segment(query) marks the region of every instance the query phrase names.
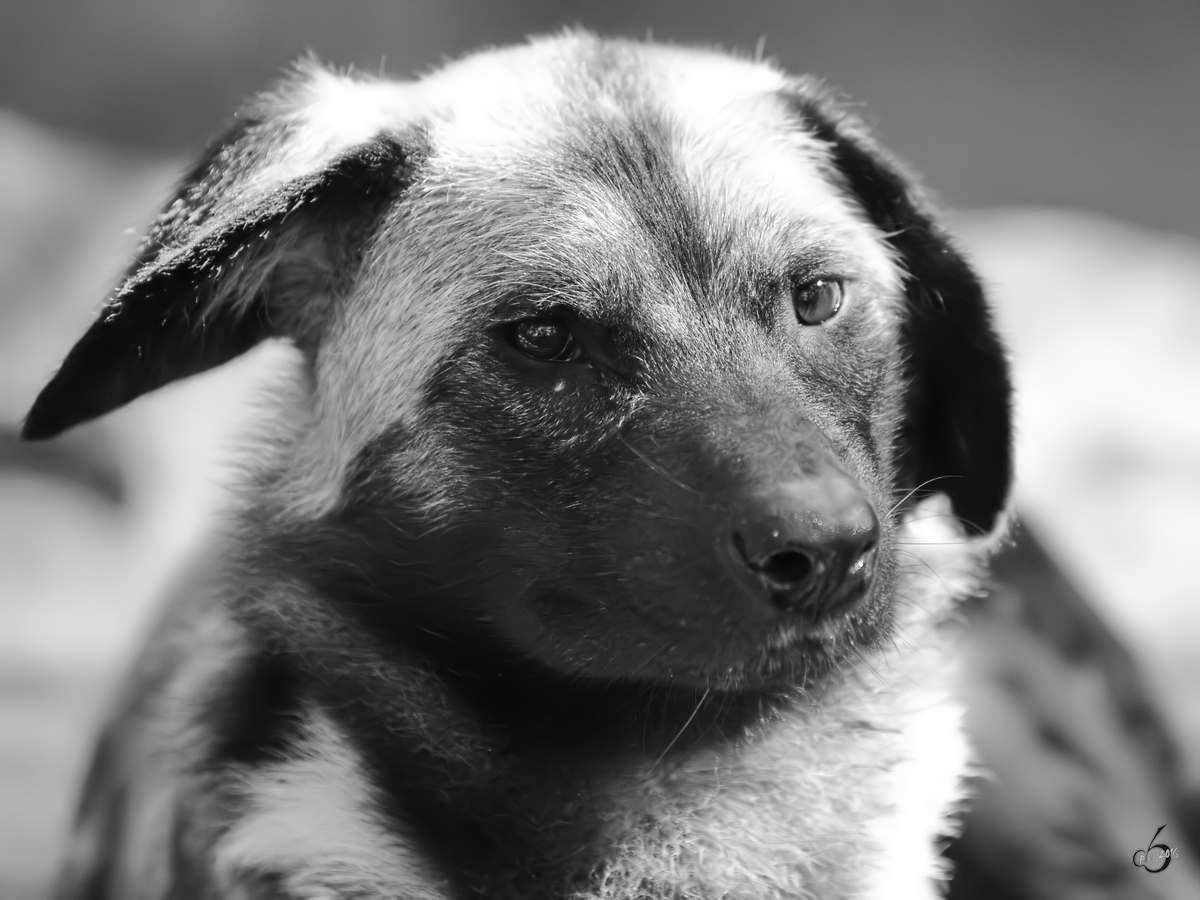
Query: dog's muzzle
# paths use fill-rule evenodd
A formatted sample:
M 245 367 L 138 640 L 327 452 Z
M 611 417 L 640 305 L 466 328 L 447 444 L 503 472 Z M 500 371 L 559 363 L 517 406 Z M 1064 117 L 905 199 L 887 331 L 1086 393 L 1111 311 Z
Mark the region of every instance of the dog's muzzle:
M 781 610 L 814 622 L 845 610 L 864 594 L 870 581 L 874 552 L 880 537 L 880 524 L 874 509 L 855 479 L 837 470 L 827 470 L 817 477 L 786 481 L 744 500 L 733 513 L 727 548 L 734 564 L 743 568 L 764 590 L 771 603 Z

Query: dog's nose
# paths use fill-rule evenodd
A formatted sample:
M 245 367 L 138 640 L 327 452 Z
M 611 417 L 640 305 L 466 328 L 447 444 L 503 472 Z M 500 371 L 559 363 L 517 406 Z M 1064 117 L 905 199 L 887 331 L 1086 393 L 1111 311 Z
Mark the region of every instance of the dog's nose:
M 880 526 L 873 507 L 855 480 L 840 472 L 828 472 L 817 478 L 785 482 L 746 508 L 735 519 L 732 539 L 739 560 L 767 590 L 772 602 L 781 609 L 816 620 L 842 609 L 863 594 L 871 568 L 871 554 L 879 540 Z

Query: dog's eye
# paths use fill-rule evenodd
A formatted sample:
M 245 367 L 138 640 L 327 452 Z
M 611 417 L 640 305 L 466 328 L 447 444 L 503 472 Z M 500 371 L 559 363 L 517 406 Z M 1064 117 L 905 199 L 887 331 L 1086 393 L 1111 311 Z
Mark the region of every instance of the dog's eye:
M 844 285 L 842 281 L 834 279 L 818 279 L 792 287 L 792 298 L 796 316 L 800 323 L 811 326 L 818 325 L 833 317 L 841 309 L 844 293 Z
M 526 356 L 540 361 L 555 362 L 567 362 L 579 358 L 581 352 L 568 325 L 560 320 L 551 318 L 526 318 L 511 325 L 510 339 L 514 346 Z

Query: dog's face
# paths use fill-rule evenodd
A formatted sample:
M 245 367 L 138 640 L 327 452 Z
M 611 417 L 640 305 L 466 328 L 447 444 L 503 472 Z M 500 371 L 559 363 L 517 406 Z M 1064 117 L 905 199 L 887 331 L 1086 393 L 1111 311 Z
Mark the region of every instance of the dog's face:
M 172 379 L 217 364 L 271 333 L 291 337 L 310 361 L 312 398 L 264 493 L 275 512 L 271 551 L 288 572 L 371 612 L 379 628 L 471 633 L 471 641 L 565 674 L 731 688 L 801 682 L 887 632 L 897 554 L 892 532 L 906 493 L 933 480 L 971 523 L 990 528 L 1008 486 L 1007 373 L 976 282 L 903 178 L 812 85 L 730 57 L 567 36 L 466 60 L 415 85 L 363 82 L 314 71 L 265 101 L 197 167 L 152 232 L 145 251 L 100 321 L 76 348 L 29 417 L 27 434 L 44 437 Z

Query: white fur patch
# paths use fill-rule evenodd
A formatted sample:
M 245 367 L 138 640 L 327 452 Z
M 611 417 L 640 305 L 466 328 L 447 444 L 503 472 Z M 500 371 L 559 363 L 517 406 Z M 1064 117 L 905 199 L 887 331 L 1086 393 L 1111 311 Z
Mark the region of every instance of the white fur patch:
M 939 854 L 938 840 L 956 835 L 956 825 L 948 818 L 965 801 L 964 782 L 972 760 L 964 729 L 964 708 L 955 695 L 960 677 L 960 631 L 953 623 L 954 603 L 980 590 L 980 578 L 985 561 L 995 548 L 995 538 L 968 540 L 958 526 L 947 498 L 940 494 L 922 503 L 907 521 L 897 540 L 906 571 L 897 592 L 898 628 L 894 645 L 879 662 L 880 689 L 886 692 L 890 716 L 896 721 L 896 763 L 887 777 L 888 808 L 869 823 L 868 838 L 878 848 L 864 897 L 896 900 L 941 896 L 934 886 L 949 877 L 949 870 Z M 912 562 L 904 563 L 903 554 L 912 554 Z
M 286 895 L 297 900 L 335 900 L 349 896 L 378 898 L 382 900 L 440 900 L 445 896 L 438 878 L 379 816 L 372 788 L 363 773 L 359 759 L 325 715 L 312 713 L 297 755 L 287 761 L 259 768 L 247 777 L 242 791 L 248 809 L 214 850 L 214 867 L 223 889 L 233 893 L 240 883 L 264 875 L 277 875 Z

